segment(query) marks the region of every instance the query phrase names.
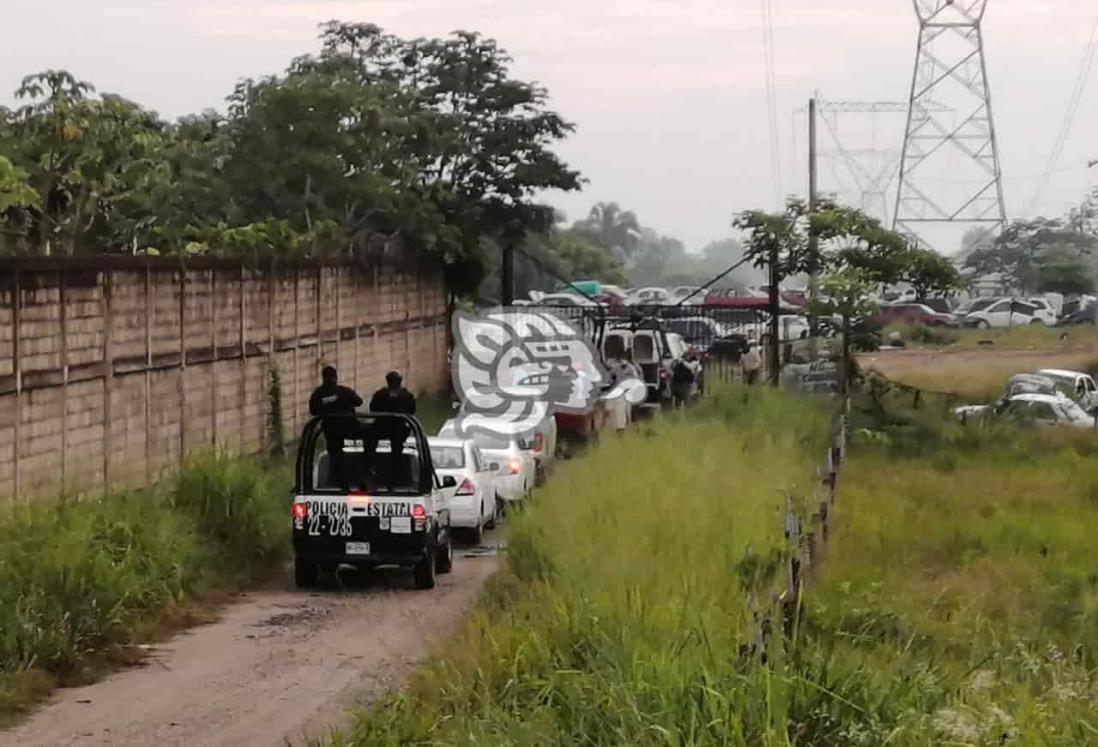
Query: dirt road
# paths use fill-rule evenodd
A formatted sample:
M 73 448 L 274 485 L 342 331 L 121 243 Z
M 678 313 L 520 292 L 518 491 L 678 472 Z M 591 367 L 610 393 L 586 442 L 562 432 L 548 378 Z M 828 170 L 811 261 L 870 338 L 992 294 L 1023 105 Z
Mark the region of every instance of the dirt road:
M 379 570 L 367 580 L 350 578 L 350 587 L 304 594 L 284 588 L 250 593 L 226 609 L 218 622 L 189 631 L 154 649 L 144 666 L 117 673 L 94 685 L 62 691 L 20 727 L 0 733 L 0 745 L 17 747 L 149 747 L 280 747 L 303 744 L 307 736 L 321 736 L 346 719 L 347 708 L 357 702 L 367 702 L 400 682 L 411 666 L 451 632 L 496 566 L 496 558 L 459 551 L 453 574 L 439 577 L 439 587 L 430 592 L 413 591 L 409 574 Z

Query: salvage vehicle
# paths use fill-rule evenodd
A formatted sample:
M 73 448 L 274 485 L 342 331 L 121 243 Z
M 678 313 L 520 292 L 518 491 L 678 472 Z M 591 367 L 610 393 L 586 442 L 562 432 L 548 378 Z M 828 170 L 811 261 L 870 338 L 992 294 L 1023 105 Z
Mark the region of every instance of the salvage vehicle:
M 996 405 L 984 406 L 970 406 L 957 408 L 954 415 L 962 422 L 967 422 L 994 417 L 1012 418 L 1041 425 L 1094 429 L 1096 425 L 1096 418 L 1088 413 L 1075 402 L 1059 393 L 1054 395 L 1034 393 L 1014 395 Z
M 1093 377 L 1088 374 L 1076 371 L 1057 369 L 1042 369 L 1036 373 L 1054 381 L 1065 395 L 1079 403 L 1082 408 L 1088 412 L 1093 413 L 1098 409 L 1098 385 Z
M 452 571 L 453 553 L 450 529 L 450 503 L 445 491 L 457 486 L 453 476 L 436 476 L 426 435 L 415 417 L 393 414 L 364 415 L 326 415 L 313 418 L 304 427 L 297 452 L 294 495 L 291 510 L 295 584 L 301 589 L 315 586 L 322 571 L 335 571 L 343 564 L 365 569 L 383 566 L 412 567 L 416 588 L 434 589 L 437 574 Z

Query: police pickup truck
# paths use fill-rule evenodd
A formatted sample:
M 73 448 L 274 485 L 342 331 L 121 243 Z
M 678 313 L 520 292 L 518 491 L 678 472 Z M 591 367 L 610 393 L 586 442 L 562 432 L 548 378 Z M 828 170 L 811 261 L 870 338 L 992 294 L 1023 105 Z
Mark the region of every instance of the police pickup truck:
M 442 490 L 453 487 L 454 477 L 437 478 L 426 437 L 419 422 L 413 417 L 391 414 L 329 415 L 313 418 L 304 428 L 297 453 L 292 518 L 295 584 L 301 589 L 315 586 L 321 571 L 333 571 L 343 564 L 365 569 L 380 566 L 412 567 L 417 589 L 433 589 L 438 573 L 450 573 L 453 561 L 449 503 Z

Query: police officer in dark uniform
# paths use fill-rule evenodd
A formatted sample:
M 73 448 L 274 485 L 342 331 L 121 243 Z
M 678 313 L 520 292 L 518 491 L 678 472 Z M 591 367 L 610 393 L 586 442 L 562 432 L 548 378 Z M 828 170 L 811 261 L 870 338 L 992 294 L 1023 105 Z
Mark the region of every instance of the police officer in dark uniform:
M 337 415 L 354 415 L 357 407 L 363 405 L 363 400 L 353 389 L 338 384 L 337 370 L 331 366 L 326 366 L 322 371 L 322 384 L 314 390 L 309 403 L 310 414 L 314 416 Z M 322 422 L 329 458 L 330 476 L 328 482 L 348 489 L 343 448 L 343 442 L 357 430 L 353 421 L 347 418 L 338 417 L 326 419 Z
M 371 413 L 387 413 L 414 416 L 416 412 L 416 398 L 411 392 L 404 388 L 401 373 L 391 370 L 386 376 L 386 386 L 376 391 L 371 398 L 369 408 Z M 389 475 L 391 481 L 404 485 L 409 483 L 412 476 L 408 474 L 407 463 L 402 458 L 403 446 L 410 433 L 409 426 L 400 422 L 394 422 L 385 426 L 379 434 L 379 438 L 389 440 L 391 445 L 391 467 Z

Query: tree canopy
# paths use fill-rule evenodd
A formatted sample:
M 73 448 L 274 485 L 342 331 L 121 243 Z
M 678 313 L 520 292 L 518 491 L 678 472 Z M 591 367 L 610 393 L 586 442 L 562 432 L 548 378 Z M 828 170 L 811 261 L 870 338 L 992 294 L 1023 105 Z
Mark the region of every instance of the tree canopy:
M 1093 283 L 1092 271 L 1088 266 L 1098 240 L 1095 234 L 1087 230 L 1086 214 L 1082 213 L 1069 220 L 1042 218 L 1019 220 L 1010 223 L 995 240 L 972 251 L 965 260 L 965 267 L 976 275 L 999 274 L 1007 285 L 1011 285 L 1024 292 L 1059 290 L 1063 292 L 1081 292 L 1073 288 L 1088 287 Z M 1073 272 L 1080 272 L 1079 282 L 1073 282 L 1066 276 Z
M 16 96 L 23 106 L 0 113 L 0 214 L 4 231 L 0 250 L 12 253 L 57 253 L 138 251 L 309 254 L 399 251 L 433 255 L 474 272 L 483 262 L 484 238 L 509 236 L 511 240 L 552 227 L 553 211 L 538 201 L 545 190 L 578 190 L 582 180 L 552 150 L 574 127 L 549 108 L 546 89 L 511 77 L 509 56 L 493 40 L 465 31 L 440 39 L 401 39 L 373 25 L 332 22 L 322 27 L 320 52 L 295 59 L 283 74 L 241 81 L 229 97 L 227 113 L 205 112 L 170 123 L 122 97 L 95 94 L 94 87 L 61 70 L 26 77 Z

